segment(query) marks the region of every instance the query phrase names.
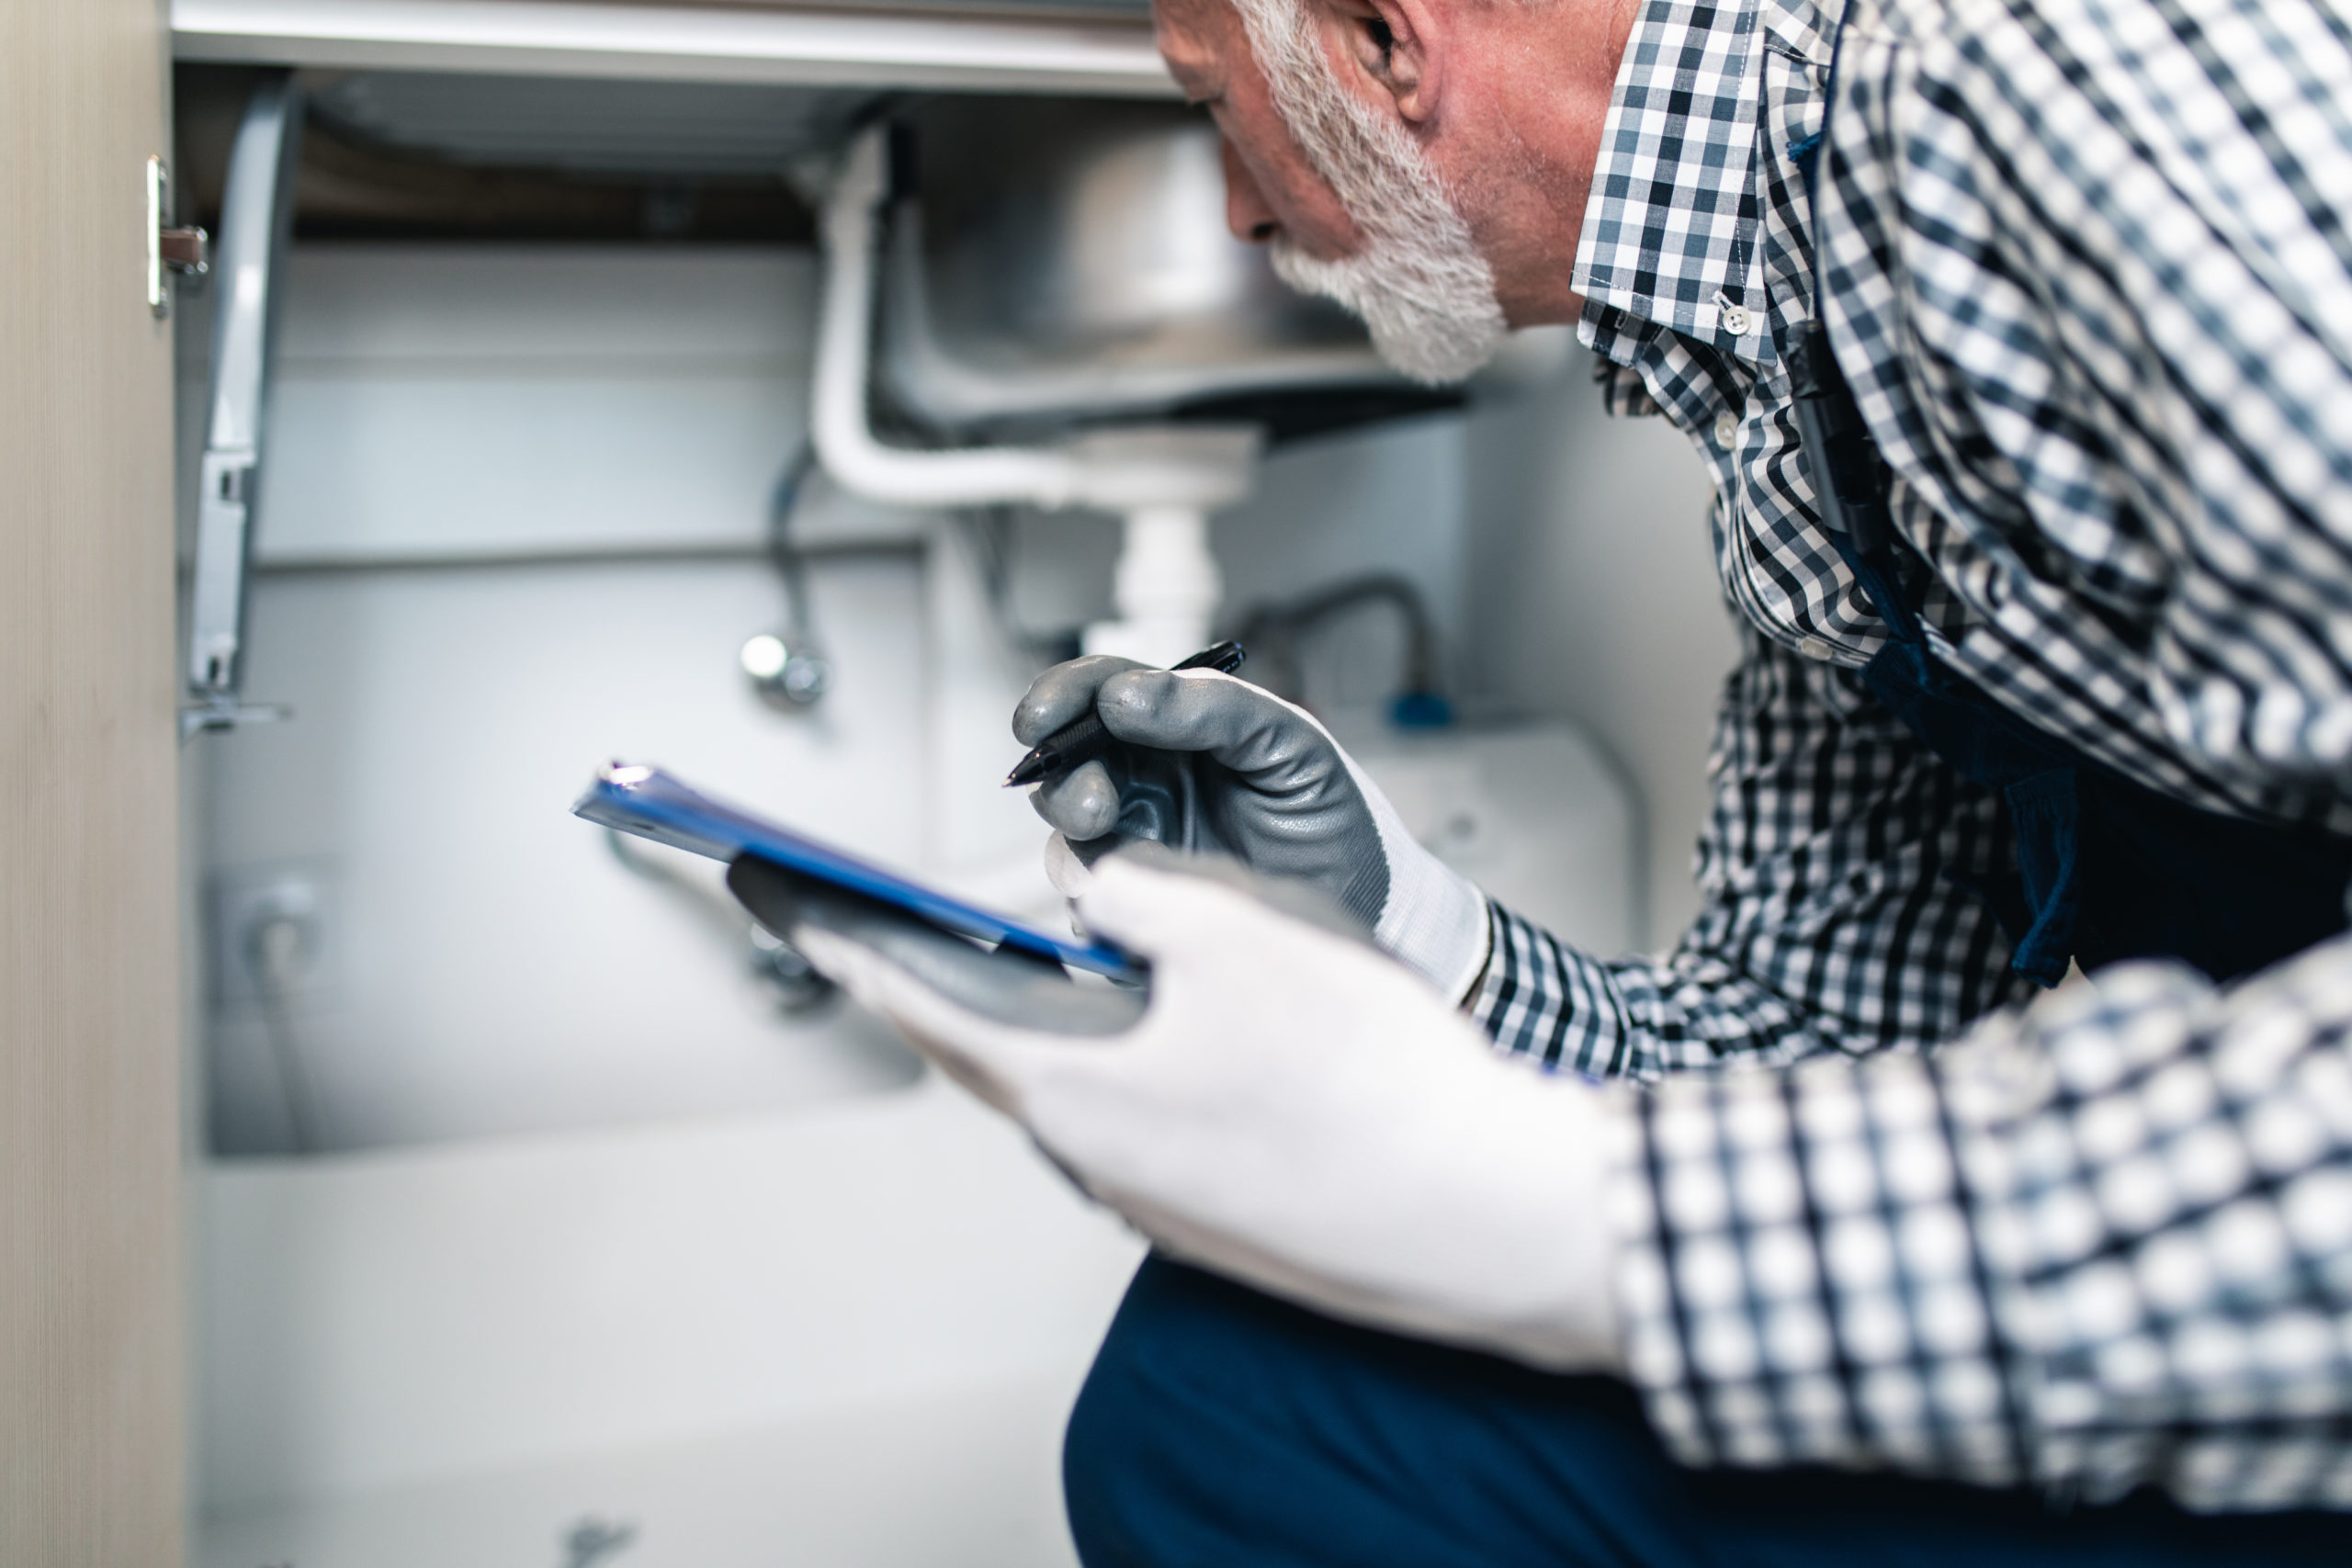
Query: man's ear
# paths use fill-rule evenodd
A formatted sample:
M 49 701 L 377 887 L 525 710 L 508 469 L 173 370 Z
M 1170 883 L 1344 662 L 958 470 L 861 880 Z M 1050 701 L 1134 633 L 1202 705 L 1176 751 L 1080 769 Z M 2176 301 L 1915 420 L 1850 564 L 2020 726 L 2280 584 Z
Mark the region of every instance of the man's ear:
M 1392 100 L 1399 116 L 1409 122 L 1424 122 L 1435 114 L 1442 57 L 1442 18 L 1429 0 L 1322 0 L 1343 33 L 1345 59 L 1370 85 Z

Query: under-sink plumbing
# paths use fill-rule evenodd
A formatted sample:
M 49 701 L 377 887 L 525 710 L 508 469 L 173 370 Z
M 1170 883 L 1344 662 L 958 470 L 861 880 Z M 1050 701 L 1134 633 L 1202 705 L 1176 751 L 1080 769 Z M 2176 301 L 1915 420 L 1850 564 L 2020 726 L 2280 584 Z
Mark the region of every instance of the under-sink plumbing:
M 767 536 L 768 552 L 785 593 L 786 619 L 778 629 L 754 635 L 742 645 L 739 657 L 742 669 L 763 703 L 785 713 L 807 711 L 821 699 L 831 685 L 832 667 L 815 634 L 807 589 L 806 558 L 792 536 L 791 525 L 803 490 L 816 465 L 814 446 L 804 439 L 788 460 L 772 492 Z
M 331 1142 L 302 1026 L 333 989 L 340 938 L 335 878 L 331 866 L 310 861 L 232 868 L 216 874 L 211 897 L 214 1004 L 224 1018 L 248 1019 L 258 1025 L 269 1076 L 283 1114 L 285 1148 L 299 1155 L 318 1152 Z
M 604 1520 L 588 1516 L 574 1523 L 560 1540 L 565 1553 L 560 1568 L 592 1568 L 634 1543 L 639 1530 L 634 1524 Z

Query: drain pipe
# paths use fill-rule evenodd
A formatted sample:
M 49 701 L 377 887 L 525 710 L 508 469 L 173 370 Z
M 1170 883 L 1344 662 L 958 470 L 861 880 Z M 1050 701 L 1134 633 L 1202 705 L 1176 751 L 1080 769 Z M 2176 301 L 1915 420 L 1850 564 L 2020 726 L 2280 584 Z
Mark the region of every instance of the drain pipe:
M 816 449 L 828 474 L 845 489 L 879 502 L 931 507 L 1025 502 L 1052 509 L 1069 505 L 1079 489 L 1078 466 L 1068 455 L 1049 450 L 1001 447 L 917 452 L 886 446 L 870 432 L 866 405 L 876 277 L 876 229 L 888 187 L 886 130 L 869 128 L 854 141 L 827 200 L 823 228 L 825 265 L 811 416 Z
M 828 474 L 845 490 L 879 502 L 936 508 L 1018 503 L 1050 510 L 1080 507 L 1115 513 L 1124 519 L 1123 548 L 1113 595 L 1121 618 L 1088 628 L 1086 649 L 1169 665 L 1204 646 L 1222 587 L 1206 533 L 1210 512 L 1241 499 L 1250 488 L 1262 434 L 1254 427 L 1156 425 L 1093 433 L 1051 446 L 913 450 L 884 445 L 872 432 L 866 410 L 876 282 L 876 232 L 888 186 L 886 130 L 876 126 L 853 141 L 826 201 L 822 229 L 825 262 L 812 399 L 811 429 L 818 456 Z

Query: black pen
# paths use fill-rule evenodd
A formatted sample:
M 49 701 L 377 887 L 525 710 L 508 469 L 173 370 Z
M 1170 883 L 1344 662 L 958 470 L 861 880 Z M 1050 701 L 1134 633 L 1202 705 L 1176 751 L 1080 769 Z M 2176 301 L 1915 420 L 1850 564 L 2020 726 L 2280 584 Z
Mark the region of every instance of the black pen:
M 1021 759 L 1004 781 L 1006 788 L 1033 784 L 1053 774 L 1072 769 L 1103 753 L 1114 740 L 1091 707 L 1085 715 L 1052 733 Z M 1174 664 L 1173 670 L 1212 669 L 1229 674 L 1239 668 L 1247 655 L 1240 644 L 1227 639 Z

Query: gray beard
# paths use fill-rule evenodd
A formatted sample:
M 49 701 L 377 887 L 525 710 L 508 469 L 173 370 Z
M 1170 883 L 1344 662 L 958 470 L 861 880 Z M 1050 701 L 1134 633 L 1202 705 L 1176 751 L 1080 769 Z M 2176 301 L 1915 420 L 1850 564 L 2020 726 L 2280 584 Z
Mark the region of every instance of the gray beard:
M 1278 239 L 1272 257 L 1277 275 L 1295 288 L 1329 297 L 1363 319 L 1382 358 L 1409 378 L 1433 384 L 1460 381 L 1485 366 L 1509 334 L 1489 267 L 1434 169 L 1404 130 L 1345 91 L 1316 40 L 1301 0 L 1235 0 L 1279 110 L 1309 160 L 1329 182 L 1362 237 L 1356 254 L 1336 260 L 1319 260 Z
M 1430 385 L 1458 382 L 1476 372 L 1490 360 L 1509 333 L 1487 267 L 1474 248 L 1452 254 L 1437 246 L 1408 246 L 1390 235 L 1372 240 L 1356 255 L 1334 260 L 1314 259 L 1286 239 L 1276 241 L 1271 259 L 1276 274 L 1294 288 L 1331 299 L 1363 320 L 1382 359 L 1406 377 Z

